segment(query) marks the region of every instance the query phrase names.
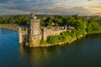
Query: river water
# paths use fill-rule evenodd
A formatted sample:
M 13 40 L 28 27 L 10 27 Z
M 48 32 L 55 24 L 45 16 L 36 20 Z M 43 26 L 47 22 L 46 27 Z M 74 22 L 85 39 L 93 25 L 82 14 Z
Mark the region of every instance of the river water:
M 18 42 L 18 33 L 15 31 L 3 29 L 0 29 L 0 67 L 101 67 L 101 34 L 93 35 L 86 36 L 86 37 L 72 43 L 73 44 L 68 44 L 65 46 L 56 46 L 48 48 L 29 48 L 21 46 Z

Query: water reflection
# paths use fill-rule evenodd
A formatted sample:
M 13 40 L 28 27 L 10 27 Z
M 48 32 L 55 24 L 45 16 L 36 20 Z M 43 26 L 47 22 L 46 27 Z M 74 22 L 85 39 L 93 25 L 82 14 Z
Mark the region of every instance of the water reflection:
M 81 45 L 83 41 L 84 37 L 83 39 L 76 41 L 73 43 L 72 44 L 68 44 L 68 47 L 67 45 L 65 46 L 57 46 L 46 48 L 31 48 L 25 47 L 21 45 L 20 46 L 20 52 L 21 56 L 25 59 L 27 58 L 27 61 L 29 61 L 29 63 L 33 65 L 33 64 L 36 65 L 43 64 L 41 65 L 48 64 L 52 64 L 50 63 L 54 64 L 55 62 L 55 65 L 57 61 L 58 63 L 58 59 L 60 64 L 60 61 L 61 63 L 62 64 L 64 64 L 64 62 L 62 62 L 60 60 L 65 59 L 63 61 L 65 61 L 66 58 L 67 59 L 69 60 L 66 60 L 68 62 L 65 62 L 65 63 L 69 62 L 71 59 L 72 56 L 74 59 L 74 54 L 78 56 L 78 55 L 80 52 L 81 48 L 79 48 L 83 45 Z M 77 50 L 76 51 L 78 52 L 75 52 L 75 50 L 77 48 L 79 49 Z M 76 45 L 71 45 L 73 44 L 78 44 Z
M 52 57 L 56 55 L 56 54 L 61 52 L 61 48 L 63 47 L 57 47 L 43 48 L 30 48 L 30 49 L 26 47 L 22 46 L 20 46 L 20 53 L 22 57 L 25 57 L 25 55 L 28 59 L 29 56 L 29 61 L 32 65 L 33 63 L 37 65 L 38 64 L 44 64 L 46 62 L 47 64 L 47 61 L 51 60 Z
M 86 36 L 86 38 L 93 39 L 97 39 L 97 38 L 101 39 L 101 33 L 96 33 L 98 34 L 94 34 L 90 35 L 92 34 Z
M 56 46 L 48 48 L 28 48 L 18 44 L 18 33 L 14 31 L 2 29 L 0 29 L 0 54 L 1 52 L 0 59 L 0 64 L 6 65 L 7 64 L 9 65 L 4 67 L 100 67 L 101 67 L 101 51 L 100 53 L 101 49 L 101 34 L 97 35 L 92 35 L 86 36 L 86 37 L 76 41 L 72 43 L 67 45 L 68 46 Z M 13 64 L 15 66 L 9 66 Z M 39 66 L 42 65 L 44 66 Z M 0 66 L 3 67 L 5 66 Z M 45 66 L 44 65 L 45 63 Z M 35 66 L 36 65 L 38 66 Z

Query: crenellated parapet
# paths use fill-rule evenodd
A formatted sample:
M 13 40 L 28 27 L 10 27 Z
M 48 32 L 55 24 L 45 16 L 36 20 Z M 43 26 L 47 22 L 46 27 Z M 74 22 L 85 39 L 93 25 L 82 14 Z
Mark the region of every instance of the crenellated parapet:
M 66 31 L 67 31 L 67 27 L 63 26 L 59 27 L 53 27 L 55 26 L 48 28 L 50 27 L 43 27 L 42 30 L 42 39 L 44 40 L 48 39 L 46 38 L 53 35 L 59 35 L 61 32 Z

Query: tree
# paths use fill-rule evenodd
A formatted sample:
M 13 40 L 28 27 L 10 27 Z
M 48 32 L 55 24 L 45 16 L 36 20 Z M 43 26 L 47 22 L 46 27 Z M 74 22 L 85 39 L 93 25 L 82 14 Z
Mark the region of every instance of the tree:
M 70 16 L 68 19 L 68 25 L 73 26 L 75 26 L 75 23 L 76 21 L 74 17 Z
M 15 23 L 15 19 L 12 17 L 8 19 L 8 23 L 11 24 L 11 23 Z
M 0 19 L 0 24 L 2 24 L 4 20 L 1 16 Z
M 87 26 L 87 22 L 81 20 L 77 20 L 75 24 L 75 27 L 76 29 L 81 31 L 82 30 L 86 30 Z
M 58 35 L 54 35 L 56 36 L 50 36 L 47 38 L 47 42 L 51 44 L 59 44 L 57 43 L 62 42 L 60 40 L 60 36 Z
M 90 22 L 88 25 L 87 32 L 90 33 L 94 33 L 101 32 L 101 25 L 99 23 L 95 22 Z

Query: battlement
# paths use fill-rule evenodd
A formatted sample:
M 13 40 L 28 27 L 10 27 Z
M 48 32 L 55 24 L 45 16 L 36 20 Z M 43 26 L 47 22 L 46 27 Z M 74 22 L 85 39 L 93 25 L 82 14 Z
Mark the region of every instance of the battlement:
M 40 22 L 40 19 L 31 19 L 30 22 Z
M 59 27 L 50 27 L 52 28 L 46 27 L 42 28 L 42 39 L 44 40 L 48 39 L 46 38 L 53 35 L 59 35 L 61 32 L 66 31 L 68 31 L 66 30 L 68 29 L 63 26 Z

